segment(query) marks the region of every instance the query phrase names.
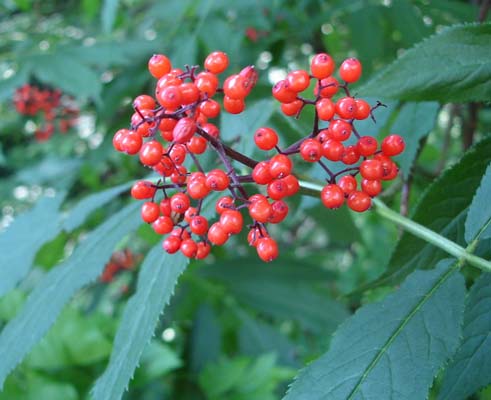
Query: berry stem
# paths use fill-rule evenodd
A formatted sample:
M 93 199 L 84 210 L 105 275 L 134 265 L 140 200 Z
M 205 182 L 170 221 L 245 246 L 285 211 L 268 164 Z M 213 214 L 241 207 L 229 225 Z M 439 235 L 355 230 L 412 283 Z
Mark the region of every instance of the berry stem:
M 443 250 L 449 254 L 465 261 L 469 264 L 486 272 L 491 272 L 491 261 L 486 260 L 471 253 L 474 249 L 479 239 L 479 233 L 475 240 L 466 248 L 465 248 L 418 223 L 394 211 L 385 205 L 381 200 L 374 198 L 372 201 L 375 207 L 375 212 L 384 218 L 393 222 L 408 232 Z M 307 195 L 313 195 L 317 197 L 323 188 L 323 185 L 314 182 L 300 181 L 300 187 L 303 193 Z M 487 225 L 481 230 L 480 234 L 491 224 L 490 220 Z

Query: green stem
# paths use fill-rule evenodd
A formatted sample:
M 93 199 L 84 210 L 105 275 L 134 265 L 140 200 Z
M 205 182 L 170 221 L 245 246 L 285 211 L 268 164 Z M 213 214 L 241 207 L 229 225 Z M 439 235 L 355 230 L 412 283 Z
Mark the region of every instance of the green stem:
M 375 211 L 382 217 L 395 223 L 403 229 L 443 250 L 449 254 L 470 264 L 486 272 L 491 272 L 491 262 L 469 253 L 467 250 L 456 243 L 427 228 L 410 219 L 405 217 L 389 208 L 380 199 L 373 199 L 373 203 L 375 207 Z M 300 181 L 300 186 L 303 190 L 303 194 L 309 194 L 321 192 L 323 186 L 312 182 Z

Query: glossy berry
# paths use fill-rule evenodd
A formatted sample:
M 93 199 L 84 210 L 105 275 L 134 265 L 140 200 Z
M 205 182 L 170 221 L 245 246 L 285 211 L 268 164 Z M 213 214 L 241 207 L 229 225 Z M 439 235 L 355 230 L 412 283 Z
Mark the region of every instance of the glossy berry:
M 144 221 L 148 223 L 152 223 L 158 219 L 160 212 L 159 205 L 153 202 L 146 202 L 142 205 L 141 212 L 141 216 L 143 220 Z
M 222 227 L 227 234 L 239 234 L 242 229 L 243 223 L 243 219 L 242 215 L 239 211 L 235 210 L 225 210 L 220 216 L 219 221 Z
M 282 103 L 290 103 L 296 100 L 297 96 L 297 92 L 292 89 L 290 83 L 286 80 L 280 80 L 273 86 L 272 93 L 274 98 Z
M 266 161 L 261 161 L 255 166 L 252 172 L 252 177 L 254 181 L 258 184 L 262 185 L 270 183 L 273 179 L 273 177 L 270 172 L 270 163 Z
M 134 199 L 140 200 L 152 198 L 155 195 L 156 189 L 151 181 L 138 181 L 133 185 L 131 190 L 131 194 Z
M 186 194 L 178 192 L 173 195 L 170 199 L 170 204 L 172 211 L 173 211 L 180 214 L 184 214 L 186 210 L 190 207 L 190 200 L 188 196 Z
M 360 165 L 360 173 L 363 178 L 370 180 L 380 180 L 383 176 L 383 168 L 382 164 L 379 160 L 373 159 L 368 159 L 363 161 Z
M 149 166 L 153 166 L 159 163 L 162 157 L 163 149 L 162 145 L 157 140 L 152 140 L 145 143 L 141 147 L 139 155 L 140 161 L 143 165 Z
M 311 62 L 311 71 L 313 76 L 319 79 L 324 79 L 331 75 L 334 71 L 335 67 L 335 63 L 331 56 L 325 53 L 319 53 L 314 56 Z
M 192 217 L 189 223 L 189 227 L 192 232 L 197 235 L 204 235 L 207 233 L 208 229 L 208 221 L 205 217 L 200 215 L 195 215 L 197 216 Z
M 395 134 L 391 134 L 385 138 L 382 142 L 381 146 L 383 154 L 387 156 L 395 156 L 400 154 L 404 151 L 405 145 L 404 139 L 400 136 Z
M 345 82 L 350 83 L 356 82 L 360 78 L 362 71 L 362 66 L 359 60 L 355 58 L 349 58 L 344 60 L 339 69 L 340 76 Z
M 269 169 L 270 173 L 273 178 L 280 178 L 290 174 L 293 165 L 291 159 L 287 156 L 283 154 L 277 154 L 270 159 L 269 165 Z
M 264 223 L 268 221 L 272 213 L 272 207 L 268 200 L 264 198 L 265 199 L 258 200 L 251 203 L 248 208 L 251 218 L 256 221 Z
M 288 116 L 296 116 L 301 110 L 304 104 L 302 100 L 295 100 L 289 103 L 282 103 L 281 105 L 281 109 L 284 114 Z
M 347 200 L 348 207 L 354 211 L 359 212 L 363 212 L 369 209 L 371 205 L 371 200 L 370 196 L 366 193 L 362 191 L 356 191 L 351 193 Z
M 210 72 L 215 74 L 219 74 L 223 72 L 227 69 L 229 63 L 229 59 L 226 53 L 220 51 L 216 51 L 209 54 L 206 58 L 204 62 L 204 67 Z
M 322 147 L 321 143 L 317 140 L 312 138 L 308 138 L 301 143 L 300 150 L 300 154 L 303 159 L 308 162 L 315 162 L 319 161 L 323 154 Z
M 363 120 L 369 117 L 370 115 L 371 109 L 370 105 L 364 100 L 362 99 L 357 99 L 355 100 L 356 104 L 356 111 L 354 117 L 357 120 Z
M 351 97 L 342 97 L 336 102 L 335 107 L 336 114 L 340 117 L 344 119 L 354 119 L 356 114 L 357 108 L 356 100 Z
M 163 248 L 167 253 L 172 254 L 176 253 L 180 248 L 182 240 L 179 237 L 175 236 L 169 236 L 164 239 L 162 246 Z
M 350 194 L 356 190 L 357 188 L 357 182 L 354 176 L 350 175 L 345 175 L 338 180 L 337 184 L 342 190 L 346 196 Z
M 215 222 L 217 223 L 212 224 L 208 231 L 207 237 L 209 241 L 213 244 L 217 245 L 221 245 L 225 244 L 229 237 L 229 235 L 223 227 L 219 222 Z
M 344 193 L 342 189 L 338 185 L 334 184 L 328 184 L 322 189 L 321 194 L 321 199 L 325 207 L 332 209 L 339 208 L 344 202 Z
M 180 249 L 183 255 L 189 258 L 193 258 L 197 255 L 198 248 L 197 244 L 193 239 L 189 238 L 188 239 L 182 240 L 180 245 Z
M 230 178 L 223 170 L 215 169 L 208 172 L 205 181 L 206 186 L 211 190 L 218 191 L 222 191 L 228 188 L 230 184 Z
M 345 153 L 345 148 L 343 144 L 338 140 L 328 139 L 322 145 L 322 152 L 324 157 L 331 161 L 340 161 Z
M 374 137 L 370 136 L 363 136 L 358 139 L 357 145 L 357 150 L 360 155 L 364 157 L 367 157 L 372 155 L 377 151 L 378 145 L 377 141 Z
M 262 150 L 270 150 L 274 148 L 278 143 L 278 135 L 274 129 L 266 127 L 262 127 L 257 129 L 254 135 L 254 141 L 257 147 Z
M 301 92 L 308 88 L 310 83 L 310 77 L 307 71 L 303 70 L 297 70 L 289 72 L 286 78 L 289 84 L 290 89 L 296 92 Z
M 371 180 L 363 179 L 361 183 L 361 185 L 362 191 L 369 195 L 370 197 L 374 197 L 378 195 L 381 191 L 382 189 L 382 185 L 380 180 Z
M 279 253 L 278 246 L 275 240 L 270 237 L 262 237 L 257 240 L 256 246 L 257 254 L 262 260 L 266 262 L 270 262 L 277 258 Z
M 177 143 L 184 144 L 189 141 L 196 131 L 197 127 L 195 121 L 189 117 L 185 117 L 180 119 L 176 125 L 173 130 L 173 140 Z
M 333 102 L 328 98 L 323 98 L 318 101 L 317 101 L 315 106 L 318 116 L 321 120 L 326 121 L 330 120 L 334 117 L 335 111 L 335 106 Z
M 154 54 L 150 59 L 148 63 L 148 69 L 152 76 L 158 79 L 170 72 L 171 68 L 172 68 L 170 60 L 164 55 L 160 54 Z
M 173 229 L 174 227 L 174 223 L 170 216 L 160 216 L 153 222 L 152 227 L 156 233 L 162 235 L 170 233 Z
M 345 121 L 340 119 L 336 119 L 331 121 L 328 128 L 329 138 L 333 139 L 341 142 L 346 140 L 350 137 L 352 130 L 351 124 Z

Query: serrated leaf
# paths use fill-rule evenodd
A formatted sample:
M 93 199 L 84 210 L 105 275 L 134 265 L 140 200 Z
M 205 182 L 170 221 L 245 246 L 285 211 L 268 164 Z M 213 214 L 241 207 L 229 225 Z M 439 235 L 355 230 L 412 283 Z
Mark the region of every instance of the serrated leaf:
M 96 383 L 92 391 L 93 398 L 97 400 L 121 398 L 132 376 L 144 349 L 153 335 L 159 316 L 172 295 L 176 282 L 188 263 L 188 259 L 181 254 L 169 255 L 162 250 L 161 245 L 157 245 L 146 256 L 141 268 L 136 292 L 129 301 L 125 308 L 119 328 L 115 338 L 113 350 L 109 364 L 106 370 Z
M 404 152 L 399 156 L 395 158 L 402 172 L 403 176 L 407 179 L 416 157 L 419 146 L 420 140 L 428 134 L 432 129 L 435 123 L 439 108 L 439 104 L 435 102 L 425 102 L 417 103 L 411 102 L 403 105 L 394 123 L 391 127 L 391 132 L 401 135 L 404 138 L 406 145 Z
M 88 196 L 79 201 L 68 213 L 62 225 L 64 230 L 71 231 L 83 223 L 89 214 L 96 209 L 101 207 L 118 195 L 130 188 L 133 182 L 131 182 L 116 186 L 111 188 Z
M 284 400 L 349 399 L 377 399 L 396 398 L 400 400 L 411 400 L 426 399 L 428 391 L 438 370 L 458 346 L 465 294 L 465 281 L 458 271 L 454 259 L 442 260 L 432 271 L 416 271 L 402 284 L 399 290 L 379 303 L 367 305 L 359 309 L 356 314 L 344 323 L 335 334 L 328 352 L 301 371 L 291 386 Z
M 465 222 L 465 239 L 467 243 L 471 243 L 482 229 L 486 229 L 480 234 L 480 239 L 491 238 L 491 227 L 489 224 L 491 220 L 491 205 L 490 201 L 491 197 L 491 163 L 487 168 L 470 206 L 466 221 Z
M 32 209 L 25 213 L 18 216 L 4 233 L 0 234 L 0 248 L 6 251 L 0 251 L 0 297 L 12 289 L 13 289 L 18 282 L 26 276 L 30 269 L 36 254 L 43 244 L 55 238 L 61 230 L 59 208 L 64 198 L 64 194 L 59 194 L 53 198 L 45 197 L 41 198 Z
M 103 0 L 102 10 L 101 14 L 101 18 L 102 28 L 104 33 L 111 33 L 116 17 L 118 9 L 119 4 L 119 0 Z
M 464 399 L 491 383 L 491 355 L 489 351 L 491 344 L 491 315 L 489 311 L 491 307 L 491 274 L 485 272 L 476 280 L 469 293 L 464 316 L 463 337 L 462 342 L 446 371 L 438 398 L 438 400 L 457 400 Z
M 447 28 L 423 41 L 404 53 L 401 57 L 392 63 L 359 90 L 364 95 L 382 96 L 404 100 L 421 101 L 434 100 L 443 103 L 488 100 L 491 96 L 491 60 L 488 56 L 491 52 L 491 23 L 478 24 L 458 25 Z
M 488 165 L 491 161 L 491 137 L 480 142 L 464 155 L 461 160 L 450 168 L 427 189 L 421 197 L 412 215 L 413 220 L 465 247 L 463 234 L 465 220 L 473 195 L 479 186 L 481 179 Z M 446 257 L 446 253 L 408 233 L 404 233 L 397 245 L 390 260 L 386 271 L 383 276 L 369 286 L 391 285 L 396 284 L 415 269 L 424 269 Z
M 44 335 L 57 318 L 63 307 L 67 303 L 77 290 L 96 279 L 100 274 L 111 255 L 116 244 L 127 234 L 137 228 L 141 221 L 140 215 L 137 211 L 141 205 L 137 203 L 133 203 L 114 215 L 88 235 L 86 239 L 76 248 L 71 257 L 59 266 L 46 274 L 30 295 L 20 313 L 7 324 L 0 334 L 0 353 L 2 357 L 0 361 L 0 389 L 6 377 Z

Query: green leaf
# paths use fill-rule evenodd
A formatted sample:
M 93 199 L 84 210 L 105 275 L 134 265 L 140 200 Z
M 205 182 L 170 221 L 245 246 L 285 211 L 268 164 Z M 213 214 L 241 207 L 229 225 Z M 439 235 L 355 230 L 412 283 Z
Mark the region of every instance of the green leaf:
M 92 364 L 103 360 L 109 356 L 112 347 L 110 341 L 104 334 L 100 325 L 101 321 L 96 314 L 84 315 L 74 307 L 70 307 L 62 312 L 55 324 L 45 337 L 36 345 L 31 353 L 27 356 L 26 361 L 29 366 L 39 369 L 61 368 L 74 365 L 77 366 L 88 366 Z M 109 317 L 105 317 L 105 324 Z
M 181 255 L 170 255 L 162 251 L 161 245 L 156 245 L 148 254 L 143 262 L 139 276 L 136 293 L 132 297 L 127 304 L 114 342 L 114 346 L 109 365 L 104 373 L 97 381 L 92 391 L 93 396 L 95 400 L 110 399 L 119 399 L 123 394 L 132 376 L 144 349 L 153 335 L 159 316 L 172 295 L 176 282 L 188 263 L 188 259 Z
M 449 259 L 441 261 L 433 271 L 416 271 L 402 284 L 399 290 L 380 303 L 372 304 L 363 307 L 340 327 L 332 339 L 330 350 L 320 358 L 301 371 L 291 386 L 284 400 L 349 399 L 375 399 L 396 398 L 400 400 L 410 400 L 425 399 L 434 377 L 443 363 L 450 357 L 458 346 L 465 294 L 465 283 L 454 260 Z
M 476 281 L 469 292 L 464 317 L 463 340 L 452 361 L 446 370 L 439 395 L 437 400 L 454 400 L 465 399 L 485 386 L 491 383 L 491 355 L 489 351 L 491 344 L 491 315 L 489 311 L 491 307 L 491 274 L 482 274 Z
M 403 105 L 394 123 L 391 127 L 391 132 L 401 135 L 404 138 L 406 145 L 405 151 L 395 159 L 399 165 L 405 179 L 407 179 L 417 154 L 421 139 L 427 135 L 432 129 L 435 123 L 439 108 L 439 104 L 435 102 L 425 102 L 417 103 L 411 102 Z
M 413 212 L 412 219 L 417 222 L 459 244 L 465 246 L 465 241 L 463 236 L 465 219 L 473 196 L 479 186 L 481 179 L 488 165 L 491 161 L 491 137 L 480 142 L 464 155 L 461 160 L 450 168 L 425 191 Z M 368 286 L 395 285 L 416 269 L 424 269 L 446 257 L 446 253 L 408 233 L 404 233 L 397 245 L 388 264 L 387 271 L 376 281 Z
M 6 377 L 44 335 L 52 325 L 64 306 L 78 289 L 95 280 L 100 274 L 111 255 L 116 244 L 127 234 L 137 228 L 141 221 L 138 211 L 140 204 L 132 203 L 114 215 L 87 236 L 85 240 L 76 248 L 71 257 L 59 266 L 47 273 L 30 295 L 20 313 L 10 321 L 0 334 L 0 352 L 2 356 L 0 363 L 0 389 Z
M 244 112 L 237 115 L 233 115 L 228 113 L 224 113 L 221 118 L 220 130 L 221 136 L 225 141 L 234 142 L 233 148 L 245 154 L 252 154 L 255 148 L 254 142 L 252 139 L 255 131 L 269 120 L 275 108 L 272 100 L 261 100 L 252 104 L 248 104 Z
M 59 208 L 64 198 L 64 194 L 59 194 L 53 198 L 45 197 L 41 198 L 31 210 L 17 217 L 6 231 L 0 235 L 0 248 L 9 250 L 0 252 L 0 297 L 12 289 L 22 279 L 26 276 L 30 269 L 36 254 L 43 244 L 55 238 L 61 229 L 59 213 Z
M 216 361 L 221 352 L 222 340 L 222 333 L 220 324 L 212 308 L 207 304 L 203 304 L 198 309 L 193 323 L 193 327 L 191 335 L 190 368 L 193 372 L 200 372 L 206 364 Z
M 67 54 L 58 53 L 51 54 L 42 54 L 34 55 L 26 59 L 25 62 L 30 65 L 34 74 L 41 82 L 55 86 L 72 95 L 79 99 L 83 100 L 89 97 L 97 100 L 102 89 L 102 85 L 98 75 L 91 69 L 87 65 L 83 64 L 78 60 Z
M 19 400 L 35 400 L 39 399 L 62 400 L 78 400 L 79 398 L 76 388 L 72 385 L 65 382 L 55 381 L 48 376 L 28 371 L 22 378 L 10 379 L 6 382 L 5 389 L 0 392 L 0 400 L 10 400 L 14 399 Z
M 173 350 L 168 346 L 153 339 L 145 348 L 141 356 L 140 363 L 141 367 L 135 371 L 135 383 L 137 382 L 138 386 L 143 385 L 151 381 L 164 375 L 169 372 L 182 366 L 182 362 L 174 350 Z
M 71 231 L 82 224 L 90 213 L 101 207 L 132 186 L 133 182 L 129 182 L 88 196 L 81 200 L 69 211 L 67 216 L 62 225 L 64 230 Z
M 465 239 L 467 243 L 471 243 L 476 238 L 480 231 L 484 228 L 484 232 L 479 236 L 481 240 L 491 237 L 491 229 L 490 225 L 491 217 L 491 205 L 490 201 L 491 197 L 491 163 L 487 169 L 481 181 L 481 183 L 471 203 L 465 224 Z
M 295 367 L 299 366 L 298 358 L 297 354 L 298 350 L 293 343 L 274 326 L 261 321 L 256 318 L 251 318 L 246 312 L 240 312 L 238 315 L 242 323 L 239 332 L 239 347 L 242 353 L 251 356 L 259 356 L 264 353 L 275 352 L 279 364 Z
M 102 10 L 101 17 L 102 29 L 104 33 L 109 33 L 111 32 L 115 22 L 117 14 L 119 4 L 119 0 L 103 0 Z
M 491 52 L 491 23 L 486 23 L 478 24 L 458 25 L 447 28 L 425 40 L 406 52 L 360 89 L 360 93 L 364 95 L 380 96 L 415 101 L 434 100 L 442 103 L 489 100 L 491 96 L 491 60 L 488 56 Z

